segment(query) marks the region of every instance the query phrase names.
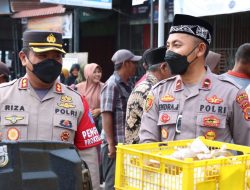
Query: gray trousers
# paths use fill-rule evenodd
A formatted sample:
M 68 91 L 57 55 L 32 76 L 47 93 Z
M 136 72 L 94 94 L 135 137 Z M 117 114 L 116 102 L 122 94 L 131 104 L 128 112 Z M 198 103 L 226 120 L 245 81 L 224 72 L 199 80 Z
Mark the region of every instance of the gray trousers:
M 101 150 L 102 167 L 103 173 L 103 177 L 105 181 L 105 190 L 114 190 L 115 171 L 116 159 L 110 159 L 108 156 L 109 151 L 108 150 L 108 144 L 103 144 Z
M 89 168 L 90 172 L 91 178 L 93 189 L 94 190 L 100 190 L 100 182 L 99 169 L 99 165 L 98 156 L 97 147 L 93 147 L 79 151 L 81 157 L 87 164 Z

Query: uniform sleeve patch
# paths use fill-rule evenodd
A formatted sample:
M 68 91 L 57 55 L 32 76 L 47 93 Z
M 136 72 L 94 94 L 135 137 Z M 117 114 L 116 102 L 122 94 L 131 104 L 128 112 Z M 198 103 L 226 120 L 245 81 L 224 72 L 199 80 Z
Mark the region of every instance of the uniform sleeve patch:
M 154 100 L 154 96 L 150 93 L 150 95 L 149 93 L 146 99 L 145 107 L 145 111 L 147 112 L 152 108 Z

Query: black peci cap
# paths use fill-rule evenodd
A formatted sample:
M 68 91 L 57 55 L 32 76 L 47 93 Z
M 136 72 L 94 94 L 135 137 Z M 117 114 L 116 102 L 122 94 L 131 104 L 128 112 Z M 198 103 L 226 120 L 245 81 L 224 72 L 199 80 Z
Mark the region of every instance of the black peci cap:
M 207 44 L 211 44 L 211 40 L 213 35 L 213 27 L 207 22 L 197 17 L 191 16 L 190 15 L 176 14 L 173 21 L 172 25 L 170 29 L 169 34 L 176 33 L 185 33 L 196 37 L 202 40 Z
M 166 47 L 160 47 L 158 48 L 150 49 L 145 51 L 143 55 L 143 59 L 145 63 L 146 63 L 150 66 L 164 62 L 166 61 L 164 59 L 166 51 Z
M 63 53 L 67 53 L 63 50 L 62 43 L 63 43 L 62 38 L 62 34 L 60 33 L 49 31 L 38 31 L 32 30 L 34 31 L 25 31 L 23 34 L 23 46 L 24 48 L 27 47 L 31 48 L 33 51 L 38 53 L 41 52 L 51 51 L 53 50 L 58 51 Z

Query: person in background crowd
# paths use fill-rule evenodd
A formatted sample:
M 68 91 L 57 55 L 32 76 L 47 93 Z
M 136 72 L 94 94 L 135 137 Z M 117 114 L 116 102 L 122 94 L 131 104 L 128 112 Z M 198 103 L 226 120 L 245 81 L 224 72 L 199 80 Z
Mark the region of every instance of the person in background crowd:
M 147 97 L 142 118 L 139 136 L 141 143 L 177 140 L 186 139 L 192 139 L 202 135 L 207 139 L 226 142 L 234 141 L 234 143 L 249 146 L 250 144 L 250 106 L 248 97 L 244 89 L 240 89 L 238 85 L 233 82 L 225 76 L 217 75 L 213 74 L 208 67 L 205 66 L 205 58 L 209 50 L 209 45 L 211 42 L 213 29 L 211 25 L 202 19 L 188 15 L 176 14 L 172 24 L 167 42 L 167 49 L 165 59 L 169 66 L 172 74 L 176 74 L 176 76 L 162 81 L 155 85 L 151 90 Z
M 47 31 L 26 31 L 23 35 L 23 48 L 19 53 L 19 57 L 23 66 L 26 68 L 26 75 L 19 79 L 0 85 L 0 115 L 2 124 L 0 130 L 1 135 L 3 140 L 16 141 L 31 140 L 57 141 L 70 143 L 74 143 L 77 148 L 82 159 L 91 167 L 91 163 L 98 164 L 98 156 L 95 148 L 101 144 L 101 139 L 95 126 L 95 123 L 89 110 L 89 106 L 84 97 L 82 97 L 77 93 L 61 83 L 57 79 L 61 72 L 62 66 L 62 58 L 65 53 L 62 47 L 62 33 Z M 62 171 L 67 172 L 63 165 Z
M 60 81 L 61 83 L 66 84 L 66 80 L 67 80 L 69 76 L 69 72 L 68 69 L 64 68 L 63 67 L 60 75 Z
M 221 56 L 221 54 L 216 53 L 212 51 L 209 51 L 209 52 L 206 58 L 206 62 L 205 64 L 209 67 L 212 72 L 216 74 L 220 74 L 219 65 L 220 60 Z
M 4 63 L 0 61 L 0 84 L 3 83 L 10 81 L 9 80 L 10 71 L 9 70 L 5 63 Z
M 136 62 L 141 61 L 141 56 L 135 56 L 131 51 L 124 49 L 119 50 L 113 55 L 112 60 L 114 64 L 114 68 L 115 70 L 113 74 L 106 82 L 101 92 L 101 103 L 102 123 L 104 135 L 103 146 L 101 151 L 103 168 L 103 174 L 105 181 L 105 190 L 113 190 L 114 186 L 116 153 L 116 147 L 117 143 L 124 143 L 125 123 L 125 117 L 126 111 L 127 101 L 132 89 L 129 85 L 129 78 L 134 76 L 136 71 Z
M 240 87 L 245 89 L 250 83 L 250 43 L 243 43 L 237 50 L 235 56 L 235 63 L 233 69 L 228 71 L 228 72 L 221 75 L 226 76 L 232 80 L 239 85 L 240 85 Z
M 76 84 L 76 80 L 78 76 L 78 73 L 80 69 L 80 65 L 78 64 L 73 64 L 71 67 L 70 71 L 70 75 L 66 81 L 66 85 L 71 86 L 71 85 L 75 85 Z
M 95 121 L 96 126 L 99 133 L 100 135 L 102 128 L 101 124 L 100 107 L 100 100 L 101 90 L 104 84 L 100 81 L 102 76 L 102 70 L 100 66 L 95 63 L 91 63 L 84 66 L 84 76 L 87 80 L 76 85 L 77 90 L 81 95 L 85 97 L 89 105 L 90 109 L 90 111 Z M 100 185 L 100 181 L 99 170 L 99 165 L 96 164 L 92 170 L 92 171 L 96 171 L 94 172 L 91 177 L 94 182 L 97 185 L 95 186 Z M 100 156 L 100 147 L 98 147 L 98 152 Z
M 90 64 L 85 65 L 84 70 L 84 75 L 85 79 L 87 80 L 76 85 L 77 90 L 81 95 L 85 97 L 89 105 L 91 114 L 96 122 L 96 127 L 97 125 L 98 126 L 98 117 L 99 117 L 101 113 L 100 108 L 100 100 L 101 90 L 104 84 L 100 80 L 102 76 L 102 70 L 100 66 L 98 64 L 94 63 L 90 63 Z M 98 131 L 100 134 L 101 130 L 102 129 L 98 129 L 98 127 L 97 127 Z
M 86 64 L 82 64 L 81 63 L 80 68 L 77 79 L 76 80 L 76 84 L 86 81 L 86 80 L 84 76 L 84 68 Z
M 125 143 L 129 144 L 134 143 L 139 143 L 139 138 L 138 134 L 140 127 L 142 113 L 146 98 L 152 86 L 158 82 L 171 76 L 171 74 L 168 68 L 167 64 L 164 59 L 166 50 L 165 46 L 159 48 L 152 49 L 150 50 L 146 50 L 143 56 L 144 63 L 147 65 L 147 72 L 145 76 L 146 78 L 137 85 L 133 90 L 129 97 L 127 104 L 126 116 L 125 125 Z

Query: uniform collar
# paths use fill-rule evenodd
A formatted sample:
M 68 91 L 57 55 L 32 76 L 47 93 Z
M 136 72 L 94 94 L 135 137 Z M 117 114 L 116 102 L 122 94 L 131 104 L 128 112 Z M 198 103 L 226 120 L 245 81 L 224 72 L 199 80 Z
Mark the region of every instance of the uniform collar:
M 212 86 L 212 74 L 211 70 L 207 67 L 206 68 L 206 73 L 203 79 L 201 80 L 199 85 L 199 89 L 206 90 L 210 90 Z M 177 77 L 176 75 L 176 78 L 174 86 L 175 90 L 173 91 L 180 91 L 184 89 L 184 85 L 180 76 L 179 74 Z
M 24 77 L 20 79 L 19 86 L 17 87 L 21 90 L 26 90 L 31 86 L 28 79 L 26 75 Z M 52 88 L 54 93 L 61 94 L 65 93 L 64 92 L 64 88 L 62 84 L 57 81 L 56 81 L 53 86 Z

